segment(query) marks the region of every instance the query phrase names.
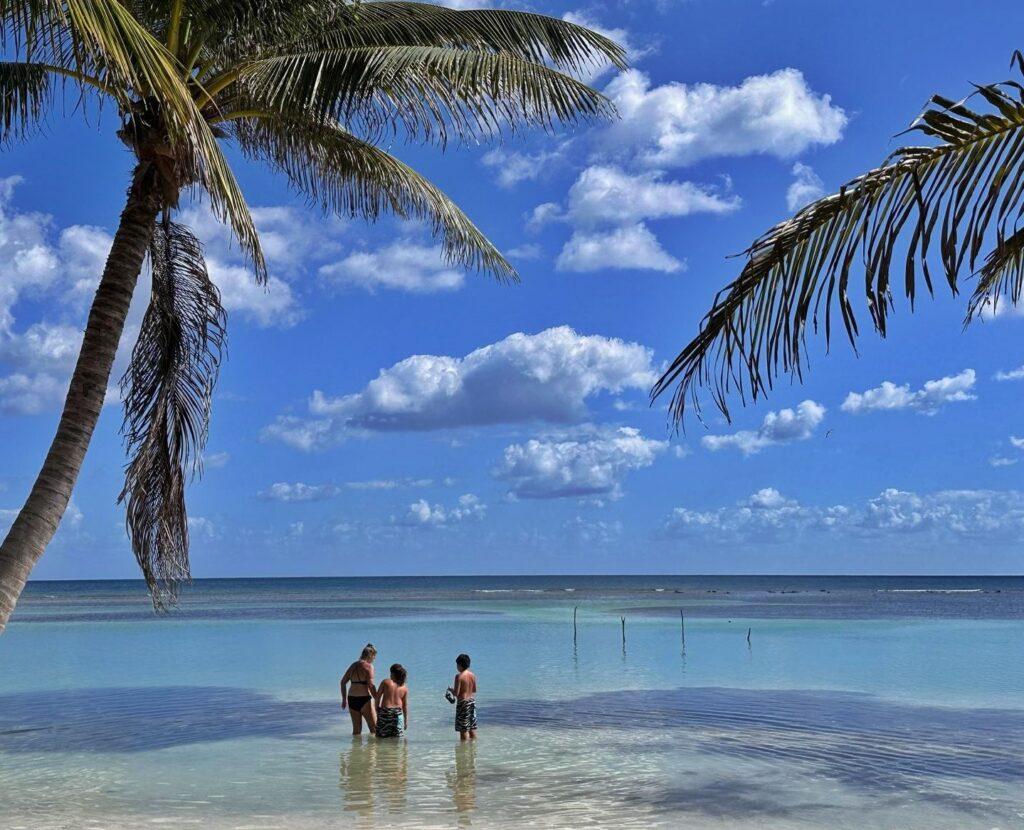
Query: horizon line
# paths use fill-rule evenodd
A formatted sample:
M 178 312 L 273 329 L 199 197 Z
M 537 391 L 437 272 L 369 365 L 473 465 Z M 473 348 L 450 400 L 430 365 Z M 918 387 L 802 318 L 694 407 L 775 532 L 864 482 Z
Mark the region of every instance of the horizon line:
M 517 574 L 484 573 L 480 574 L 407 574 L 240 576 L 195 577 L 190 583 L 217 581 L 250 580 L 254 581 L 297 580 L 329 580 L 338 579 L 359 580 L 382 579 L 486 579 L 496 578 L 509 579 L 542 578 L 712 578 L 804 578 L 808 579 L 835 578 L 874 578 L 897 579 L 924 578 L 995 579 L 1024 577 L 1024 573 L 973 574 L 949 573 L 702 573 L 528 573 Z M 89 578 L 65 578 L 31 579 L 28 583 L 99 582 L 146 582 L 142 577 L 93 577 Z

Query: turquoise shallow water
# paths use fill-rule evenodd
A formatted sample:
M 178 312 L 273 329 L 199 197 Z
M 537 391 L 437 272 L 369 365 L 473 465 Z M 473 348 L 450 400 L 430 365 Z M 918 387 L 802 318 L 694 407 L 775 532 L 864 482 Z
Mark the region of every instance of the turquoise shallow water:
M 180 612 L 156 619 L 139 583 L 34 583 L 0 645 L 0 813 L 3 828 L 135 827 L 285 828 L 398 827 L 1024 828 L 1024 578 L 481 577 L 386 580 L 248 580 L 200 582 L 185 595 Z M 379 670 L 397 659 L 410 671 L 411 729 L 405 742 L 353 739 L 337 698 L 337 676 L 368 639 L 380 649 Z M 459 747 L 444 694 L 458 651 L 470 651 L 480 678 L 480 741 Z M 575 647 L 571 615 L 577 605 L 579 625 Z M 679 610 L 686 616 L 683 650 Z

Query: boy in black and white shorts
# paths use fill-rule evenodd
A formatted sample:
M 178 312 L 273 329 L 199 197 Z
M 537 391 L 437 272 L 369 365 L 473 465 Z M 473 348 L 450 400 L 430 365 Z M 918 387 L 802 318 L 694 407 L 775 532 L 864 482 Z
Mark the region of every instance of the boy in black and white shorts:
M 456 659 L 457 672 L 453 686 L 448 690 L 454 695 L 456 703 L 455 727 L 460 736 L 460 740 L 475 740 L 477 729 L 476 707 L 475 698 L 477 691 L 477 679 L 474 673 L 470 671 L 471 659 L 468 654 L 462 653 Z

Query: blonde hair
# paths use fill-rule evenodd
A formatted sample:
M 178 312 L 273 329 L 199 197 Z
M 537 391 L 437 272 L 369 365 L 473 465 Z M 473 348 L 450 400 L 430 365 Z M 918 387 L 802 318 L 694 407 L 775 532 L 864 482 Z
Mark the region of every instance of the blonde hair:
M 361 655 L 361 660 L 371 660 L 375 658 L 377 653 L 375 648 L 372 643 L 368 643 L 363 649 Z

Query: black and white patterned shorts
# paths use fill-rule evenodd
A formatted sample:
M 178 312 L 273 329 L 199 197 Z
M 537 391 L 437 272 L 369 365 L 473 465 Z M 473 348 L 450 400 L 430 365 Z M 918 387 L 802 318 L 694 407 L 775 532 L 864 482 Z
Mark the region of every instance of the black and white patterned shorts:
M 377 720 L 377 729 L 376 734 L 378 738 L 395 738 L 402 737 L 404 733 L 404 719 L 403 710 L 398 707 L 384 707 L 379 710 Z
M 458 700 L 456 705 L 455 726 L 456 731 L 460 732 L 467 732 L 477 729 L 476 705 L 474 699 L 469 699 L 465 700 Z

